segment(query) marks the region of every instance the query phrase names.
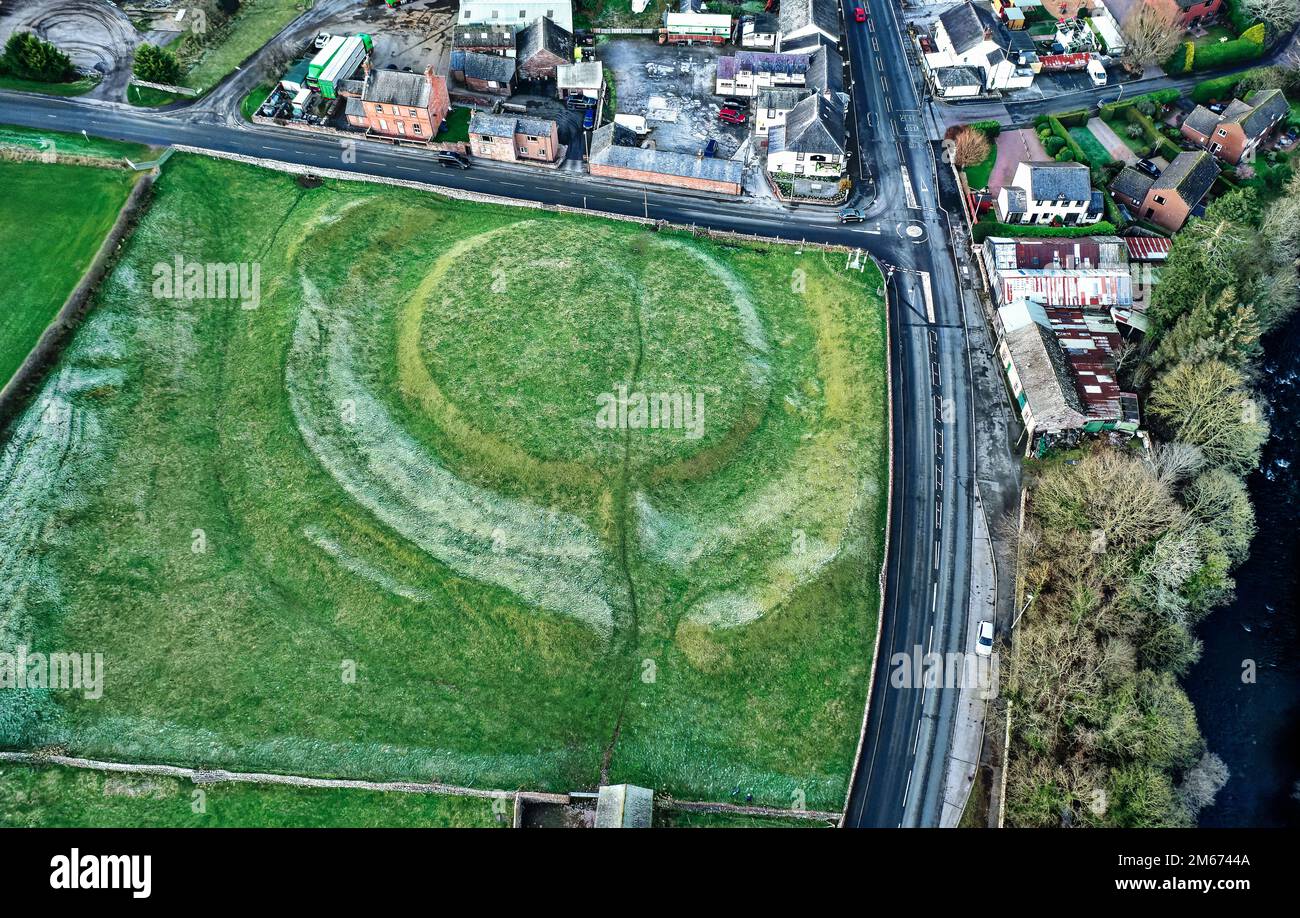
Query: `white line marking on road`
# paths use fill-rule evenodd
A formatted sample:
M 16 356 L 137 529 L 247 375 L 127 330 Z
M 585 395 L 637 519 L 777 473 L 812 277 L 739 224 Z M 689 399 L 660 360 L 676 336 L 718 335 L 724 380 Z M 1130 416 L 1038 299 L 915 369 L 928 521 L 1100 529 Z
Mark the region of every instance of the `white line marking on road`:
M 927 655 L 930 653 L 933 647 L 934 625 L 931 623 L 929 630 L 926 651 Z

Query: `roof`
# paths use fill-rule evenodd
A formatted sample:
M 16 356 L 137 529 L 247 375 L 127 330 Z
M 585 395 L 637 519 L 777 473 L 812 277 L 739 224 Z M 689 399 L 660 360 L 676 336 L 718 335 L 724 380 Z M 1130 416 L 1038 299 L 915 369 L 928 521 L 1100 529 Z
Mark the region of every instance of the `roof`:
M 515 27 L 506 25 L 481 24 L 456 25 L 453 32 L 453 47 L 488 47 L 504 49 L 515 49 Z
M 652 826 L 653 812 L 653 791 L 638 786 L 627 784 L 601 786 L 598 794 L 595 828 L 648 828 Z
M 843 155 L 845 147 L 845 110 L 837 101 L 819 94 L 813 94 L 799 102 L 788 114 L 784 126 L 784 138 L 778 143 L 779 151 Z
M 1204 135 L 1210 135 L 1219 122 L 1221 116 L 1203 105 L 1197 105 L 1183 122 L 1184 126 Z
M 1181 152 L 1152 184 L 1151 191 L 1166 190 L 1175 192 L 1190 206 L 1195 206 L 1208 193 L 1219 173 L 1219 169 L 1212 155 L 1205 151 Z
M 810 55 L 742 50 L 731 56 L 718 58 L 716 75 L 720 79 L 733 79 L 738 72 L 779 73 L 790 75 L 807 73 L 810 62 Z
M 1096 235 L 1083 237 L 1053 237 L 1029 238 L 988 237 L 985 242 L 986 250 L 996 250 L 998 271 L 1008 269 L 1033 270 L 1051 268 L 1058 270 L 1078 270 L 1090 268 L 1104 268 L 1125 267 L 1127 259 L 1126 247 L 1121 237 Z
M 493 54 L 479 52 L 456 50 L 451 54 L 450 70 L 463 72 L 466 78 L 505 83 L 511 82 L 515 77 L 516 59 Z
M 1269 90 L 1257 90 L 1249 94 L 1245 100 L 1251 110 L 1239 117 L 1239 122 L 1245 134 L 1252 139 L 1260 137 L 1273 126 L 1275 122 L 1289 113 L 1290 107 L 1287 99 L 1279 88 Z
M 640 148 L 635 133 L 612 122 L 592 132 L 589 161 L 622 168 L 665 175 L 694 178 L 742 185 L 743 164 L 737 161 Z
M 1028 183 L 1025 189 L 1033 201 L 1089 201 L 1091 194 L 1090 168 L 1082 163 L 1048 162 L 1022 163 L 1016 170 L 1018 179 L 1021 169 L 1027 167 Z
M 543 51 L 547 51 L 566 60 L 573 60 L 574 38 L 571 33 L 547 17 L 542 17 L 520 31 L 516 37 L 517 56 L 522 60 L 526 60 Z
M 1030 302 L 1021 301 L 998 308 L 998 313 L 1004 329 L 1003 339 L 1010 353 L 1015 370 L 1035 421 L 1039 429 L 1058 430 L 1081 426 L 1083 422 L 1082 406 L 1065 370 L 1065 358 L 1055 337 L 1051 332 L 1041 306 Z
M 363 101 L 409 107 L 427 108 L 430 100 L 430 83 L 425 74 L 381 69 L 370 69 L 367 74 L 362 94 Z
M 945 87 L 959 87 L 972 86 L 982 89 L 983 85 L 983 73 L 977 68 L 966 65 L 935 68 L 932 73 L 936 82 Z
M 780 20 L 778 15 L 764 12 L 760 12 L 754 14 L 748 15 L 744 18 L 752 21 L 753 32 L 757 34 L 776 34 L 780 29 Z
M 805 76 L 805 85 L 820 92 L 837 93 L 843 92 L 844 88 L 843 74 L 844 68 L 842 57 L 833 46 L 825 46 L 812 53 Z
M 556 127 L 555 122 L 545 119 L 505 114 L 500 115 L 476 111 L 471 117 L 468 128 L 469 133 L 495 137 L 512 137 L 516 134 L 549 136 Z
M 365 118 L 365 109 L 360 99 L 354 96 L 344 96 L 345 108 L 345 116 L 360 118 Z
M 603 82 L 603 67 L 599 62 L 594 61 L 559 65 L 556 72 L 557 89 L 599 89 Z
M 759 90 L 756 101 L 756 107 L 760 109 L 770 109 L 784 111 L 789 111 L 801 100 L 809 95 L 810 91 L 806 89 L 796 88 L 774 88 Z
M 1014 186 L 1006 186 L 1001 190 L 1005 193 L 1006 201 L 1006 214 L 1024 214 L 1029 211 L 1028 194 L 1024 189 Z
M 831 36 L 840 35 L 840 20 L 837 0 L 782 0 L 779 13 L 780 30 L 783 35 L 790 35 L 812 26 Z
M 1164 261 L 1168 258 L 1173 241 L 1163 236 L 1154 236 L 1140 235 L 1123 238 L 1132 261 Z
M 985 30 L 991 30 L 997 36 L 1000 24 L 991 11 L 985 7 L 979 7 L 967 0 L 950 8 L 941 14 L 939 18 L 956 53 L 962 54 L 985 40 Z
M 1155 180 L 1150 176 L 1130 166 L 1125 166 L 1112 182 L 1110 188 L 1113 194 L 1121 194 L 1134 201 L 1142 201 Z

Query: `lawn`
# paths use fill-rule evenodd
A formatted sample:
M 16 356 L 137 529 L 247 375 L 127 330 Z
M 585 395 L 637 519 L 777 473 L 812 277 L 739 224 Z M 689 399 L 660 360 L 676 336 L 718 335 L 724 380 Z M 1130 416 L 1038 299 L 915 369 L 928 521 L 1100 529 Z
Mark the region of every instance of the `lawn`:
M 468 128 L 473 112 L 472 108 L 456 106 L 452 108 L 445 121 L 445 129 L 437 135 L 436 141 L 444 143 L 459 142 L 468 142 L 469 138 Z
M 5 279 L 5 306 L 0 312 L 0 388 L 5 384 L 19 367 L 82 276 L 116 218 L 137 175 L 123 170 L 79 166 L 0 161 L 0 186 L 5 192 L 0 209 L 0 278 Z
M 153 148 L 142 144 L 114 141 L 86 135 L 47 130 L 39 130 L 0 123 L 0 146 L 24 147 L 39 150 L 49 150 L 51 143 L 57 153 L 70 155 L 115 158 L 126 157 L 135 161 L 145 160 L 151 157 Z
M 240 108 L 242 116 L 247 120 L 251 120 L 269 96 L 273 88 L 271 84 L 263 83 L 252 90 L 241 102 Z
M 304 11 L 308 4 L 301 0 L 245 0 L 236 16 L 230 21 L 229 26 L 213 43 L 203 47 L 181 79 L 182 85 L 206 92 L 215 86 L 246 59 Z
M 1147 156 L 1151 150 L 1151 144 L 1143 134 L 1136 137 L 1130 137 L 1127 133 L 1132 124 L 1124 118 L 1102 119 L 1128 147 L 1135 153 L 1143 157 Z M 1090 137 L 1092 132 L 1088 132 Z
M 326 789 L 235 783 L 196 785 L 187 780 L 164 776 L 104 772 L 56 766 L 37 767 L 0 763 L 0 827 L 117 828 L 254 827 L 388 827 L 441 828 L 510 826 L 513 801 L 506 801 L 501 820 L 493 810 L 494 799 L 330 788 Z
M 998 150 L 996 143 L 990 141 L 990 149 L 988 155 L 979 163 L 966 167 L 965 171 L 968 187 L 973 191 L 983 189 L 987 187 L 992 172 L 996 165 Z
M 0 90 L 6 90 L 38 93 L 59 96 L 78 96 L 90 91 L 98 84 L 98 80 L 88 78 L 84 78 L 68 82 L 55 83 L 29 80 L 8 75 L 0 75 Z
M 1101 167 L 1111 163 L 1113 159 L 1107 150 L 1086 126 L 1067 128 L 1070 134 L 1083 150 L 1091 165 L 1095 167 Z M 1121 137 L 1127 136 L 1121 132 Z
M 154 202 L 39 401 L 66 407 L 53 437 L 35 408 L 14 425 L 0 475 L 19 484 L 0 495 L 6 577 L 0 585 L 0 646 L 31 634 L 34 646 L 102 651 L 107 667 L 102 699 L 61 691 L 0 694 L 0 745 L 55 744 L 96 757 L 354 777 L 432 779 L 487 788 L 570 790 L 609 780 L 644 784 L 683 799 L 727 799 L 736 787 L 765 804 L 836 810 L 842 805 L 860 726 L 874 640 L 886 494 L 884 322 L 878 271 L 845 271 L 843 256 L 783 247 L 729 247 L 624 223 L 448 200 L 411 190 L 333 182 L 309 190 L 283 174 L 179 155 L 156 185 Z M 152 280 L 178 257 L 190 263 L 252 263 L 261 270 L 258 298 L 155 298 Z M 656 429 L 609 408 L 623 386 L 679 411 Z
M 152 88 L 134 85 L 129 85 L 126 94 L 126 101 L 130 104 L 140 107 L 154 108 L 185 100 L 190 97 Z

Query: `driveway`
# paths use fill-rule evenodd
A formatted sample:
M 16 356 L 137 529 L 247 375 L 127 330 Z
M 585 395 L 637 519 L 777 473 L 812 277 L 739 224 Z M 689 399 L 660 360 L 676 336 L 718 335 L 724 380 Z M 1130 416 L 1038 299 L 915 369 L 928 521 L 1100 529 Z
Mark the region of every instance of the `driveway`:
M 1130 164 L 1137 162 L 1139 158 L 1135 152 L 1114 132 L 1112 128 L 1099 118 L 1093 117 L 1087 123 L 1088 129 L 1092 134 L 1102 145 L 1114 160 Z
M 1036 133 L 1031 129 L 1002 131 L 997 140 L 998 158 L 989 178 L 988 187 L 990 192 L 995 195 L 1012 180 L 1017 167 L 1022 161 L 1039 162 L 1052 160 L 1043 147 Z

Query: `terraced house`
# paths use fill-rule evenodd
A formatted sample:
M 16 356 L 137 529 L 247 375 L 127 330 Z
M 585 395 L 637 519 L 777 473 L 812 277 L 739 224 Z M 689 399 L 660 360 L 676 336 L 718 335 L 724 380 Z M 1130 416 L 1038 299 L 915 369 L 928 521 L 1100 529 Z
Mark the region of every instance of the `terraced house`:
M 1252 91 L 1245 100 L 1233 99 L 1221 114 L 1199 104 L 1186 118 L 1181 127 L 1182 135 L 1219 158 L 1234 165 L 1251 157 L 1258 148 L 1287 117 L 1290 110 L 1288 101 L 1280 89 Z
M 1091 188 L 1090 169 L 1082 163 L 1020 162 L 1011 182 L 999 191 L 996 206 L 999 222 L 1011 224 L 1050 224 L 1079 225 L 1099 222 L 1104 209 L 1102 195 Z
M 469 122 L 471 152 L 474 156 L 508 162 L 554 163 L 562 154 L 556 122 L 546 119 L 509 115 L 498 115 L 476 111 Z

